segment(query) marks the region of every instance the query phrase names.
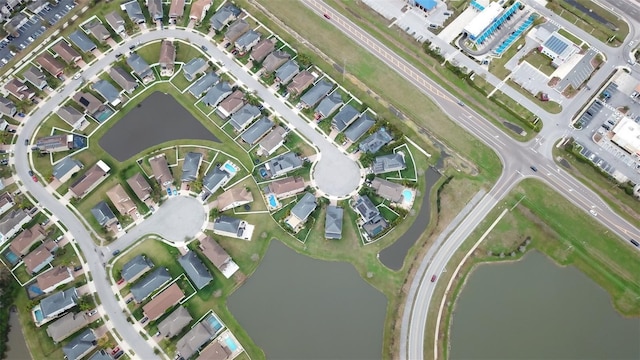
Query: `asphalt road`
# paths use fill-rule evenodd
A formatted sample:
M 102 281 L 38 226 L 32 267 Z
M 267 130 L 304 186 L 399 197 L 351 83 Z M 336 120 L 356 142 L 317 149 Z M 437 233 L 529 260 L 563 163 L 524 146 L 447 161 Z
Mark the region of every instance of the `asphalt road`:
M 535 140 L 528 143 L 520 143 L 507 136 L 499 129 L 471 109 L 459 105 L 452 95 L 380 42 L 322 1 L 312 0 L 300 0 L 320 16 L 328 13 L 331 18 L 329 22 L 361 46 L 369 51 L 428 96 L 453 120 L 480 139 L 497 153 L 503 164 L 503 173 L 492 189 L 470 213 L 443 244 L 433 244 L 437 250 L 432 256 L 423 258 L 412 284 L 403 314 L 401 333 L 400 359 L 423 359 L 426 320 L 435 285 L 430 282 L 431 274 L 440 274 L 458 248 L 483 219 L 486 214 L 492 208 L 524 177 L 534 177 L 543 181 L 560 194 L 585 211 L 593 210 L 598 213 L 597 220 L 618 234 L 626 244 L 629 237 L 636 238 L 640 237 L 640 230 L 617 215 L 594 193 L 558 167 L 551 158 L 551 147 L 560 133 L 566 132 L 566 128 L 559 130 L 548 130 Z M 541 116 L 546 128 L 555 129 L 553 122 L 561 119 Z M 616 54 L 608 57 L 612 64 L 616 59 L 625 60 L 620 48 Z M 572 116 L 565 116 L 562 125 L 566 125 Z M 630 38 L 635 38 L 635 29 L 631 26 L 632 32 Z M 533 165 L 537 167 L 537 173 L 528 168 Z M 629 244 L 629 251 L 636 251 L 636 248 Z M 604 78 L 606 71 L 602 71 L 599 76 Z M 547 151 L 541 152 L 541 148 Z

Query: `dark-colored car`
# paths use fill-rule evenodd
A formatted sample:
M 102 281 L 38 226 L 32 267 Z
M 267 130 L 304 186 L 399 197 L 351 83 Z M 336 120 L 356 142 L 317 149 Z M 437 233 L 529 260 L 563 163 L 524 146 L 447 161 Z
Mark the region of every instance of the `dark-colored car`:
M 31 170 L 29 170 L 28 173 L 29 176 L 34 176 L 34 172 Z
M 330 20 L 331 18 L 331 17 L 328 13 L 324 13 L 323 15 L 326 19 Z
M 26 146 L 30 145 L 29 144 L 29 140 L 27 139 L 25 139 L 24 144 Z
M 435 276 L 434 274 L 431 278 L 431 282 L 435 282 L 435 281 L 437 278 L 436 274 Z
M 534 166 L 530 166 L 530 169 L 535 172 L 537 172 L 538 171 L 536 167 Z
M 208 48 L 207 47 L 203 45 L 202 47 L 201 45 L 201 49 L 206 52 L 208 51 Z
M 639 247 L 640 247 L 640 243 L 637 241 L 633 239 L 630 239 L 630 241 L 634 246 Z
M 112 254 L 114 256 L 118 255 L 120 252 L 120 250 L 114 250 Z

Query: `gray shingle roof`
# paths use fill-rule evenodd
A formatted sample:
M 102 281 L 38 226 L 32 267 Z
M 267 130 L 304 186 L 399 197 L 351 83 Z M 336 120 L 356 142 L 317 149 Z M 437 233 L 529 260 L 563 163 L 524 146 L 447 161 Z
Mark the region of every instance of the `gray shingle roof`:
M 357 119 L 360 114 L 353 106 L 347 104 L 333 117 L 332 122 L 332 126 L 336 128 L 337 131 L 342 131 L 355 120 Z
M 162 0 L 147 0 L 147 2 L 148 10 L 152 19 L 157 20 L 162 20 L 164 15 L 162 3 Z
M 105 80 L 101 79 L 92 85 L 92 89 L 99 93 L 105 100 L 111 103 L 115 102 L 119 99 L 120 95 L 118 89 L 114 85 L 109 82 Z
M 112 67 L 109 72 L 111 78 L 123 89 L 128 92 L 132 92 L 138 85 L 137 81 L 128 73 L 124 69 L 120 67 Z
M 294 76 L 299 73 L 299 67 L 297 63 L 293 60 L 289 60 L 277 69 L 275 75 L 277 79 L 282 83 L 280 84 L 285 84 L 292 80 Z
M 263 68 L 266 73 L 270 73 L 275 71 L 287 61 L 291 56 L 290 54 L 284 51 L 280 50 L 276 50 L 267 55 L 262 64 Z
M 230 122 L 236 131 L 240 131 L 246 127 L 252 121 L 261 114 L 259 108 L 253 105 L 247 103 L 235 113 L 233 115 Z
M 327 207 L 325 222 L 325 238 L 332 239 L 340 239 L 342 232 L 343 214 L 344 210 L 342 208 L 335 206 L 331 205 Z
M 307 220 L 308 216 L 316 209 L 317 205 L 316 199 L 314 195 L 307 192 L 296 204 L 291 210 L 291 214 L 295 216 L 303 222 Z
M 214 224 L 213 226 L 214 230 L 237 234 L 239 228 L 242 220 L 224 215 L 222 215 L 214 220 Z
M 364 152 L 374 153 L 378 152 L 381 148 L 393 140 L 392 136 L 388 133 L 383 126 L 374 133 L 368 137 L 363 140 L 359 145 L 359 149 Z
M 158 325 L 158 330 L 163 337 L 169 338 L 173 337 L 179 334 L 192 320 L 191 316 L 187 309 L 181 305 L 162 321 Z
M 91 209 L 91 213 L 101 226 L 105 226 L 110 221 L 116 218 L 116 217 L 111 209 L 105 201 L 101 201 L 95 206 Z
M 400 153 L 391 154 L 375 157 L 372 167 L 374 174 L 380 174 L 388 172 L 402 170 L 406 169 L 406 165 L 404 160 L 404 156 Z
M 79 111 L 75 108 L 70 106 L 63 106 L 58 109 L 56 113 L 59 117 L 73 127 L 81 119 L 84 117 L 84 114 Z
M 84 312 L 74 313 L 70 312 L 65 315 L 61 317 L 54 322 L 49 325 L 46 330 L 47 334 L 52 338 L 55 343 L 59 342 L 65 339 L 88 324 L 89 322 Z
M 241 14 L 241 10 L 235 6 L 231 4 L 227 4 L 221 8 L 211 17 L 210 22 L 211 26 L 214 30 L 219 31 L 231 21 Z
M 355 204 L 355 208 L 357 212 L 358 212 L 365 222 L 369 221 L 380 215 L 380 213 L 376 206 L 372 202 L 368 196 L 364 195 L 359 197 Z
M 199 167 L 200 163 L 202 159 L 202 154 L 194 152 L 187 152 L 183 161 L 181 181 L 193 181 L 197 179 Z
M 219 81 L 219 77 L 216 73 L 212 72 L 208 72 L 203 76 L 198 79 L 189 89 L 189 93 L 190 93 L 197 98 L 200 98 L 210 87 L 214 85 Z
M 241 136 L 242 140 L 249 144 L 253 145 L 265 135 L 269 132 L 275 123 L 266 117 L 262 117 L 261 119 L 257 121 L 246 130 Z
M 66 290 L 57 292 L 45 298 L 40 301 L 40 307 L 42 311 L 44 318 L 47 318 L 58 313 L 63 310 L 70 308 L 76 305 L 78 297 L 75 287 Z
M 152 293 L 163 285 L 171 280 L 171 276 L 166 268 L 155 268 L 157 269 L 147 275 L 142 279 L 134 283 L 131 287 L 131 292 L 137 303 L 142 302 L 146 298 Z
M 190 359 L 198 350 L 202 346 L 215 336 L 215 331 L 207 321 L 203 320 L 195 325 L 188 333 L 178 340 L 177 345 L 177 350 L 184 359 Z
M 213 193 L 226 183 L 231 177 L 229 173 L 223 169 L 214 166 L 204 177 L 202 182 L 205 189 L 211 193 Z
M 302 159 L 296 154 L 291 152 L 283 154 L 269 160 L 266 165 L 271 173 L 273 177 L 281 176 L 289 172 L 302 167 L 303 163 Z
M 249 30 L 238 38 L 235 42 L 235 45 L 239 48 L 243 49 L 245 51 L 249 51 L 253 45 L 257 44 L 257 43 L 260 38 L 261 34 L 254 30 Z
M 336 91 L 331 94 L 323 99 L 316 108 L 315 112 L 320 114 L 325 118 L 329 117 L 331 114 L 343 104 L 342 96 Z
M 194 284 L 196 288 L 200 290 L 212 281 L 213 277 L 207 268 L 202 261 L 197 255 L 194 251 L 188 251 L 185 255 L 178 258 L 178 261 L 186 273 L 189 278 Z
M 68 37 L 72 43 L 78 47 L 81 51 L 85 52 L 90 52 L 97 48 L 97 45 L 91 41 L 91 40 L 86 34 L 79 30 L 77 30 L 68 35 Z
M 375 120 L 366 113 L 364 113 L 344 131 L 345 136 L 351 141 L 354 142 L 364 135 L 370 128 L 374 126 Z
M 127 13 L 128 16 L 133 23 L 139 24 L 141 23 L 145 23 L 145 18 L 140 5 L 137 0 L 133 0 L 126 3 L 122 5 Z
M 133 70 L 136 74 L 142 77 L 146 77 L 151 73 L 151 69 L 149 65 L 143 58 L 138 55 L 139 54 L 134 53 L 129 56 L 126 61 L 127 63 Z
M 94 333 L 92 329 L 88 328 L 75 337 L 68 343 L 64 345 L 62 349 L 65 355 L 67 360 L 76 360 L 81 358 L 87 353 L 97 346 L 97 340 Z
M 316 84 L 302 96 L 300 100 L 302 104 L 308 107 L 313 107 L 317 105 L 320 100 L 326 96 L 333 88 L 333 84 L 325 80 L 322 80 Z
M 375 237 L 383 231 L 389 226 L 388 222 L 381 216 L 378 216 L 371 220 L 372 221 L 367 222 L 362 225 L 363 230 L 371 237 Z
M 197 77 L 200 73 L 205 71 L 208 66 L 207 62 L 202 58 L 198 57 L 193 59 L 186 63 L 183 67 L 183 72 L 186 79 L 190 81 Z
M 30 66 L 23 74 L 24 80 L 29 82 L 35 86 L 39 88 L 43 87 L 47 85 L 46 81 L 46 77 L 44 73 L 40 70 L 34 66 Z
M 232 91 L 232 87 L 229 83 L 225 81 L 226 82 L 221 82 L 217 84 L 213 87 L 209 89 L 205 95 L 202 100 L 203 103 L 209 106 L 215 107 L 229 95 L 230 95 Z
M 53 166 L 53 170 L 52 175 L 57 179 L 61 179 L 76 167 L 83 168 L 83 164 L 79 161 L 70 157 L 66 157 Z
M 153 262 L 144 255 L 138 255 L 133 258 L 124 265 L 121 270 L 121 277 L 128 282 L 134 279 L 142 273 L 154 267 Z
M 101 349 L 97 351 L 92 355 L 92 356 L 87 359 L 89 360 L 112 360 L 113 358 L 108 353 L 105 349 Z
M 392 202 L 399 203 L 403 201 L 403 192 L 406 188 L 400 184 L 389 181 L 388 180 L 376 177 L 371 183 L 371 188 L 375 190 L 378 195 Z

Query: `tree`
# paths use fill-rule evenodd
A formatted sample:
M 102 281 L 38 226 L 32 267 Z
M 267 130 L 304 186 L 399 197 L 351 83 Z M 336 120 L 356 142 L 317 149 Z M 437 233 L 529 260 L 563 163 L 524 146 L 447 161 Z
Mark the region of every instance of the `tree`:
M 307 53 L 299 53 L 296 59 L 300 66 L 304 67 L 305 68 L 309 67 L 312 63 L 311 58 Z
M 247 103 L 251 105 L 256 106 L 261 105 L 262 101 L 261 99 L 256 96 L 252 94 L 248 94 L 246 97 Z

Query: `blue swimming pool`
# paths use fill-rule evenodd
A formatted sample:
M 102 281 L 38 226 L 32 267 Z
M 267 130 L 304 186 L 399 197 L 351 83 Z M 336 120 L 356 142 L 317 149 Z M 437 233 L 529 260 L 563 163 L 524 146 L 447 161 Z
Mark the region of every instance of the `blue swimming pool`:
M 207 320 L 213 329 L 217 332 L 223 327 L 219 320 L 213 315 L 210 315 Z
M 12 252 L 12 251 L 9 250 L 4 253 L 4 257 L 13 265 L 17 263 L 19 259 L 17 255 Z
M 107 108 L 102 111 L 102 112 L 94 114 L 94 115 L 97 121 L 101 123 L 108 119 L 113 113 L 114 112 L 110 109 Z
M 274 194 L 270 194 L 268 195 L 268 199 L 269 205 L 273 208 L 277 208 L 278 206 L 278 202 L 275 195 Z
M 225 342 L 230 351 L 233 352 L 236 350 L 237 350 L 237 345 L 233 339 L 229 337 L 225 339 Z
M 43 321 L 44 319 L 44 317 L 41 309 L 37 309 L 33 311 L 35 312 L 34 313 L 36 320 L 38 323 Z
M 259 171 L 260 175 L 262 178 L 266 178 L 267 177 L 267 173 L 266 169 L 262 168 Z
M 406 189 L 402 191 L 402 195 L 405 202 L 411 202 L 413 198 L 413 192 L 410 190 L 408 189 Z
M 235 174 L 237 170 L 236 169 L 230 162 L 228 162 L 224 164 L 225 171 L 226 170 L 229 174 L 233 175 Z
M 45 293 L 36 285 L 34 284 L 28 287 L 28 291 L 32 293 L 37 296 L 42 295 Z

